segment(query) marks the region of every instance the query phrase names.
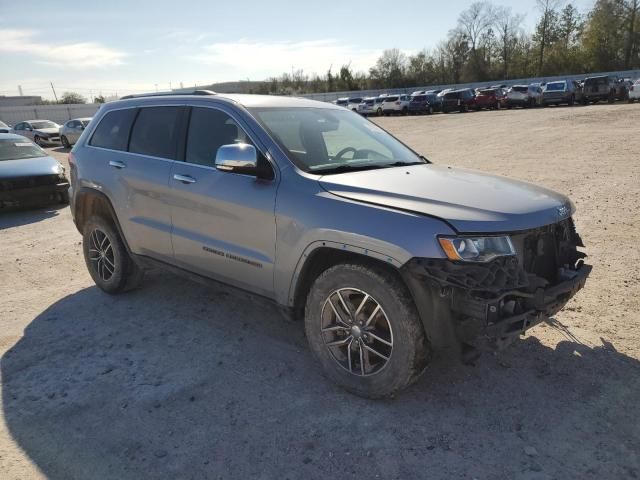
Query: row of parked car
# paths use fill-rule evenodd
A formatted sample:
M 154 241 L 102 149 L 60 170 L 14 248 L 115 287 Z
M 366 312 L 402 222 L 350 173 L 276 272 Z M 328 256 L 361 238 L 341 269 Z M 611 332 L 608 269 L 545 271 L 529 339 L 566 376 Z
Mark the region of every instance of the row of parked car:
M 82 118 L 72 119 L 60 125 L 50 120 L 42 120 L 44 119 L 22 121 L 12 127 L 4 122 L 0 121 L 0 133 L 11 133 L 25 137 L 30 139 L 40 146 L 61 145 L 66 148 L 70 148 L 78 139 L 92 118 Z
M 417 114 L 431 114 L 435 112 L 465 112 L 469 110 L 512 108 L 517 107 L 533 107 L 564 104 L 569 105 L 595 103 L 601 101 L 614 102 L 618 100 L 627 100 L 631 103 L 640 99 L 640 80 L 620 79 L 613 76 L 594 76 L 581 81 L 569 80 L 554 81 L 542 84 L 535 83 L 528 85 L 500 85 L 474 89 L 469 88 L 457 89 L 418 91 L 408 94 L 384 94 L 377 97 L 355 97 L 338 99 L 334 103 L 364 115 Z

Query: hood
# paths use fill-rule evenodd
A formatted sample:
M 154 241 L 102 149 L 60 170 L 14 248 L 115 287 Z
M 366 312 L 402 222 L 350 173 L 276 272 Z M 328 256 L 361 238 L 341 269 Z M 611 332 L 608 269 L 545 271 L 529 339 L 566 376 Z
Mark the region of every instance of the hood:
M 5 179 L 32 176 L 50 175 L 62 173 L 59 162 L 50 156 L 25 159 L 0 161 L 0 179 Z
M 48 128 L 34 129 L 33 131 L 37 133 L 42 133 L 50 135 L 55 135 L 59 134 L 59 127 L 52 127 Z
M 573 206 L 567 197 L 547 189 L 529 183 L 469 170 L 429 164 L 322 176 L 319 180 L 320 185 L 327 191 L 340 197 L 435 217 L 445 220 L 460 233 L 508 232 L 530 229 L 557 222 L 573 214 Z

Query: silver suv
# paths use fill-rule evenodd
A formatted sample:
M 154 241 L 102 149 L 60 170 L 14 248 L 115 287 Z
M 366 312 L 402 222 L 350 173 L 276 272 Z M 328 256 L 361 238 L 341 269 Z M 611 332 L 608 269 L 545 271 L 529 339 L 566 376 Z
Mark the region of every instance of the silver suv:
M 82 236 L 86 264 L 95 284 L 108 293 L 120 293 L 138 285 L 145 269 L 159 267 L 220 281 L 273 300 L 304 320 L 308 343 L 327 376 L 354 393 L 370 397 L 388 397 L 416 380 L 426 366 L 432 352 L 454 346 L 469 360 L 484 347 L 502 344 L 559 311 L 584 284 L 592 268 L 583 262 L 582 244 L 571 218 L 575 208 L 565 196 L 533 185 L 501 177 L 435 165 L 368 120 L 339 106 L 308 100 L 273 96 L 219 95 L 204 91 L 193 95 L 139 96 L 103 105 L 70 153 L 73 219 Z

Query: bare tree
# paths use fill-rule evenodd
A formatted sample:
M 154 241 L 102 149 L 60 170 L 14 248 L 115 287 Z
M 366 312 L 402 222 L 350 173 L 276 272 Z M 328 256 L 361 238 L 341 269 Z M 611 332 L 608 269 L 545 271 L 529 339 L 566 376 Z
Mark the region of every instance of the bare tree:
M 538 72 L 542 74 L 542 67 L 543 69 L 545 49 L 549 41 L 548 38 L 552 20 L 561 2 L 560 0 L 536 0 L 537 6 L 541 13 L 542 17 L 538 26 L 539 41 L 540 45 L 538 63 Z
M 522 24 L 525 16 L 518 14 L 513 14 L 511 8 L 503 7 L 497 7 L 494 12 L 494 24 L 498 34 L 498 38 L 500 46 L 500 53 L 503 66 L 503 74 L 505 79 L 509 77 L 511 57 L 512 52 L 517 46 L 519 37 L 522 33 Z
M 458 20 L 459 28 L 464 34 L 469 43 L 470 53 L 474 69 L 479 74 L 482 70 L 478 53 L 478 48 L 482 40 L 491 28 L 494 22 L 493 13 L 494 8 L 491 3 L 484 1 L 479 2 L 475 2 L 466 10 L 461 13 Z

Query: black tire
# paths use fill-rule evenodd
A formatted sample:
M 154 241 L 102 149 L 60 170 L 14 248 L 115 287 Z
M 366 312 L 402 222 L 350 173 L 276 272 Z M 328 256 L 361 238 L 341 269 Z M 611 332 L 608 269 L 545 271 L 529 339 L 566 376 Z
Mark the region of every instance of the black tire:
M 403 107 L 402 112 L 403 115 L 407 115 L 409 112 L 408 113 L 408 109 L 407 107 Z
M 570 106 L 574 106 L 575 102 L 575 97 L 573 96 L 571 96 L 568 102 L 569 107 Z
M 378 108 L 377 111 L 377 116 L 379 117 L 383 115 L 383 113 L 382 109 Z
M 62 146 L 66 149 L 72 148 L 66 137 L 67 136 L 63 136 L 65 135 L 61 136 L 61 140 Z
M 382 268 L 353 264 L 341 264 L 328 269 L 316 279 L 307 298 L 305 314 L 305 331 L 311 350 L 319 362 L 326 376 L 345 389 L 355 394 L 369 398 L 389 397 L 416 381 L 427 365 L 430 351 L 422 324 L 410 294 L 400 278 Z M 355 365 L 355 374 L 339 363 L 331 348 L 346 348 L 344 347 L 330 347 L 325 344 L 326 333 L 322 333 L 323 312 L 331 314 L 331 310 L 324 310 L 327 299 L 338 289 L 357 289 L 369 295 L 370 301 L 378 304 L 381 308 L 377 315 L 382 314 L 383 321 L 387 321 L 392 333 L 391 338 L 393 345 L 388 358 L 380 369 L 368 375 L 362 375 L 358 373 L 364 364 L 371 368 L 370 359 L 379 360 L 376 356 L 357 357 L 354 364 L 348 354 L 354 349 L 339 350 L 344 362 L 349 357 L 349 365 Z M 368 338 L 365 333 L 361 345 L 368 342 L 376 348 L 385 347 Z M 355 325 L 360 320 L 360 326 L 369 314 L 363 307 L 361 317 L 356 316 Z M 352 329 L 342 333 L 354 339 Z M 355 350 L 369 353 L 356 343 Z M 361 364 L 360 358 L 366 358 Z
M 86 265 L 93 280 L 98 287 L 109 294 L 118 294 L 138 287 L 144 277 L 144 271 L 139 268 L 130 257 L 124 244 L 117 230 L 111 221 L 99 216 L 93 216 L 85 223 L 83 231 L 83 251 Z M 111 249 L 105 247 L 106 255 L 102 255 L 101 260 L 93 247 L 106 237 Z
M 60 195 L 60 203 L 65 205 L 69 204 L 69 194 L 68 189 L 67 191 L 61 192 Z
M 42 147 L 42 141 L 41 139 L 37 134 L 34 138 L 34 143 L 38 144 L 37 145 Z
M 434 112 L 433 107 L 429 106 L 427 112 L 428 115 L 432 115 Z

